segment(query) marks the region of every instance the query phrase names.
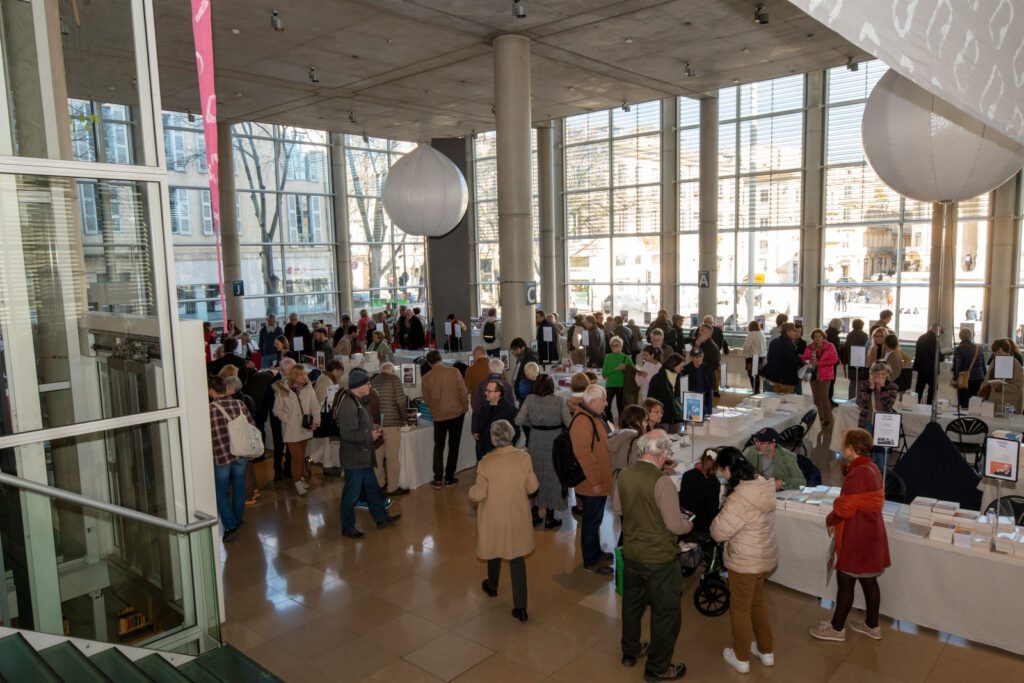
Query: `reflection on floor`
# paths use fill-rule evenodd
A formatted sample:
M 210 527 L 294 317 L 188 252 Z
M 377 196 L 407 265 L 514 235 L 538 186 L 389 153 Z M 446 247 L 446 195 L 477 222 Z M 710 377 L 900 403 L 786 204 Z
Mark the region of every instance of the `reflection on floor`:
M 537 532 L 537 550 L 527 561 L 530 621 L 524 625 L 510 617 L 511 598 L 506 565 L 497 599 L 488 598 L 479 588 L 486 566 L 475 558 L 475 517 L 466 495 L 474 473 L 466 471 L 458 486 L 440 492 L 424 487 L 395 502 L 403 517 L 398 527 L 377 532 L 365 511 L 357 514 L 367 539 L 359 543 L 339 536 L 340 480 L 314 476 L 315 486 L 306 499 L 295 496 L 290 486 L 268 484 L 258 505 L 246 507 L 244 528 L 223 553 L 227 614 L 224 637 L 287 681 L 485 681 L 642 681 L 642 668 L 626 669 L 619 662 L 619 605 L 611 580 L 582 572 L 578 555 L 577 524 L 567 512 L 561 530 Z M 1024 658 L 909 625 L 883 620 L 884 640 L 876 642 L 850 632 L 844 644 L 813 642 L 806 629 L 829 615 L 813 598 L 769 584 L 769 598 L 776 638 L 776 666 L 769 670 L 754 662 L 747 678 L 733 671 L 721 658 L 722 649 L 730 644 L 728 616 L 704 618 L 692 606 L 693 577 L 684 584 L 682 629 L 674 659 L 688 664 L 687 681 L 760 680 L 785 681 L 957 681 L 1024 680 Z M 820 448 L 813 453 L 827 480 L 839 481 L 838 468 Z M 610 515 L 606 515 L 601 537 L 606 548 L 611 548 L 618 534 Z

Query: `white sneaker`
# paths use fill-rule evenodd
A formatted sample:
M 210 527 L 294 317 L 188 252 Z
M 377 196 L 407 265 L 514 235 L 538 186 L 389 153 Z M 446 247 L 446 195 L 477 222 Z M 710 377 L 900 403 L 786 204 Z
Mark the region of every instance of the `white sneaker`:
M 840 631 L 835 630 L 829 620 L 821 621 L 818 627 L 809 629 L 809 634 L 814 638 L 821 640 L 840 642 L 845 642 L 845 628 Z
M 299 496 L 305 496 L 308 492 L 309 488 L 304 480 L 297 480 L 294 485 L 297 492 Z
M 727 663 L 740 673 L 746 674 L 749 673 L 750 667 L 749 661 L 743 662 L 737 659 L 733 649 L 731 648 L 725 648 L 723 651 L 723 657 Z
M 867 626 L 863 621 L 851 620 L 850 625 L 851 630 L 867 636 L 875 640 L 881 640 L 882 638 L 881 630 L 880 626 L 872 628 Z
M 769 653 L 765 654 L 760 652 L 757 647 L 756 642 L 751 644 L 751 654 L 758 657 L 763 665 L 767 667 L 771 667 L 774 666 L 774 653 Z

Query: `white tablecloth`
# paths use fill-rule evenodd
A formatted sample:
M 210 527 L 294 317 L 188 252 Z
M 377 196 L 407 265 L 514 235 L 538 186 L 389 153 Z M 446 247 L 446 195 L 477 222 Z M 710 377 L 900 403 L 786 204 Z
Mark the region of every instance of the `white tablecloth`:
M 885 615 L 1024 655 L 1024 641 L 1020 629 L 1024 605 L 1024 561 L 992 553 L 978 553 L 927 540 L 889 532 L 889 542 L 892 565 L 879 580 L 882 594 L 881 611 Z M 770 578 L 774 582 L 813 596 L 835 600 L 835 579 L 827 586 L 826 557 L 831 543 L 823 524 L 826 516 L 779 509 L 774 517 L 780 557 L 779 567 Z M 856 605 L 863 606 L 862 596 L 858 590 Z
M 835 422 L 830 446 L 835 452 L 841 449 L 843 433 L 848 429 L 857 427 L 859 411 L 854 400 L 843 403 L 833 411 Z M 930 406 L 922 404 L 913 409 L 897 411 L 902 415 L 902 424 L 908 443 L 912 443 L 921 433 L 930 420 Z M 990 434 L 995 430 L 1024 431 L 1024 418 L 1019 416 L 1013 420 L 989 417 L 979 418 L 988 425 Z M 943 429 L 958 416 L 955 411 L 940 414 L 936 417 Z M 965 417 L 971 417 L 965 411 L 961 414 Z
M 411 490 L 429 483 L 433 480 L 433 424 L 428 422 L 422 422 L 418 427 L 408 427 L 408 431 L 403 431 L 399 454 L 400 466 L 399 486 Z M 475 449 L 475 441 L 470 430 L 471 414 L 466 414 L 458 457 L 457 472 L 476 466 Z M 445 462 L 447 462 L 448 452 L 446 447 Z

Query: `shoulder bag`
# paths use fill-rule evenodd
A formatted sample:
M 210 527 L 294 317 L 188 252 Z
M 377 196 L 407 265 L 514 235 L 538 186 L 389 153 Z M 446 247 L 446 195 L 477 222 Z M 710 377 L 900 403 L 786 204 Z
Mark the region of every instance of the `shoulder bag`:
M 960 389 L 967 389 L 969 385 L 970 374 L 977 360 L 981 346 L 975 344 L 975 350 L 967 370 L 962 370 L 957 372 L 954 384 L 955 388 Z
M 262 434 L 258 428 L 249 423 L 243 413 L 232 419 L 220 404 L 213 404 L 228 421 L 229 448 L 232 455 L 236 457 L 253 458 L 264 454 L 264 447 Z

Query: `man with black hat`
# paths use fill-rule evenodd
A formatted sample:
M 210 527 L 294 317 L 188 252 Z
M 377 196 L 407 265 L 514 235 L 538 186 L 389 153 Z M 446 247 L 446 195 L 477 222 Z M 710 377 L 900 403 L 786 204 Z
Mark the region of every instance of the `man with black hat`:
M 373 423 L 369 408 L 370 380 L 368 374 L 359 367 L 349 372 L 349 390 L 343 393 L 336 414 L 341 445 L 341 464 L 345 474 L 345 483 L 341 500 L 341 512 L 342 535 L 349 538 L 360 539 L 366 535 L 355 526 L 355 505 L 364 487 L 369 511 L 379 530 L 397 523 L 401 515 L 389 515 L 374 472 L 375 462 L 375 442 L 384 435 L 381 426 Z
M 798 464 L 796 455 L 790 451 L 778 445 L 779 433 L 771 427 L 764 427 L 753 435 L 754 444 L 746 449 L 743 454 L 748 461 L 753 464 L 757 471 L 766 479 L 775 481 L 776 490 L 797 489 L 806 485 L 806 480 Z

